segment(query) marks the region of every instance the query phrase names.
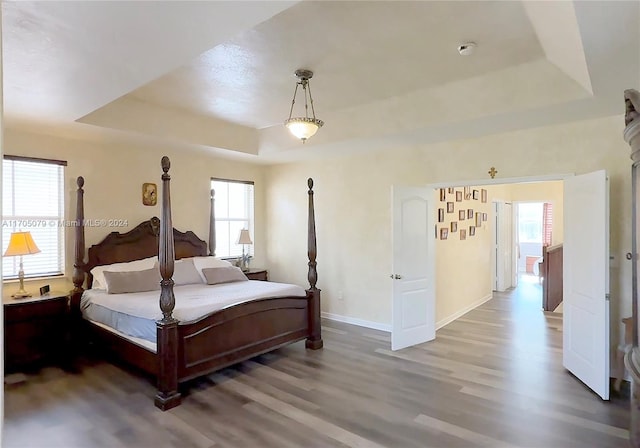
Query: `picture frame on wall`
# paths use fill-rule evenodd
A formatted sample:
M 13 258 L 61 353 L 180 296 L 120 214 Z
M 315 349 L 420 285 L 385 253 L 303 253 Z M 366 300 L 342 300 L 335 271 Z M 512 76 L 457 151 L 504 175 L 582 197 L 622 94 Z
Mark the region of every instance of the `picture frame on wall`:
M 466 240 L 466 229 L 460 229 L 459 233 L 460 237 L 460 240 Z
M 466 211 L 464 210 L 460 210 L 459 213 L 459 219 L 460 221 L 465 220 L 466 216 Z
M 469 229 L 469 236 L 475 236 L 475 228 L 474 226 L 470 226 Z
M 442 240 L 446 240 L 448 236 L 448 228 L 444 227 L 440 228 L 440 239 Z
M 472 197 L 473 200 L 478 200 L 479 198 L 479 191 L 477 190 L 473 190 Z
M 464 187 L 463 191 L 464 193 L 464 199 L 466 200 L 470 200 L 471 198 L 471 188 L 469 187 Z
M 455 202 L 447 202 L 447 213 L 453 213 L 455 208 L 454 203 Z
M 457 223 L 456 221 L 452 221 L 450 224 L 450 230 L 452 233 L 457 232 Z
M 467 219 L 473 219 L 474 215 L 473 209 L 468 209 L 467 212 Z
M 443 208 L 439 208 L 438 211 L 438 222 L 444 222 L 445 218 L 445 209 Z
M 444 188 L 440 188 L 439 191 L 439 195 L 441 203 L 446 201 L 446 190 Z
M 482 213 L 482 220 L 483 222 L 487 221 L 488 217 L 487 213 Z
M 454 192 L 454 188 L 452 187 L 448 187 L 447 191 L 449 194 L 453 194 Z
M 462 191 L 456 191 L 455 196 L 456 194 L 456 202 L 462 202 L 463 198 L 463 194 Z
M 481 227 L 482 225 L 482 213 L 478 212 L 476 212 L 475 215 L 475 227 Z
M 487 201 L 487 190 L 485 189 L 481 189 L 481 201 L 482 203 L 486 203 Z
M 142 183 L 142 201 L 143 205 L 148 206 L 155 206 L 157 203 L 157 185 L 154 183 Z

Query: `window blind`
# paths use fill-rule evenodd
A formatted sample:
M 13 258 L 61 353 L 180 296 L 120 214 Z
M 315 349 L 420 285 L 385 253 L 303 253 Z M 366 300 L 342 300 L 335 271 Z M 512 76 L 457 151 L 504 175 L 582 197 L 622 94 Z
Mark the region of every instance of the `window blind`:
M 236 244 L 241 230 L 248 229 L 253 242 L 254 238 L 254 182 L 217 179 L 211 179 L 211 187 L 215 192 L 215 203 L 216 245 L 216 257 L 240 257 L 244 251 L 242 245 Z M 245 253 L 254 256 L 254 245 L 245 245 Z
M 8 246 L 12 231 L 29 231 L 41 252 L 36 254 L 23 256 L 23 261 L 25 277 L 60 275 L 64 273 L 64 167 L 67 162 L 57 161 L 49 161 L 6 156 L 3 161 L 3 198 L 2 249 L 3 255 Z M 3 258 L 2 271 L 4 279 L 18 278 L 20 256 Z

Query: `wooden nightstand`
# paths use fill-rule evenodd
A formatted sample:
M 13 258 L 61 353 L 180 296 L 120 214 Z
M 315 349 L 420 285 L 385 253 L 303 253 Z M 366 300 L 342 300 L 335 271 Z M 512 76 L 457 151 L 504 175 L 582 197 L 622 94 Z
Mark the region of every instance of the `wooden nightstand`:
M 265 269 L 248 269 L 250 270 L 244 272 L 244 273 L 250 281 L 251 280 L 268 281 L 268 271 Z
M 32 297 L 21 299 L 3 298 L 4 314 L 4 342 L 5 372 L 9 372 L 19 367 L 45 360 L 63 362 L 68 323 L 69 297 L 67 293 L 53 292 L 44 296 Z

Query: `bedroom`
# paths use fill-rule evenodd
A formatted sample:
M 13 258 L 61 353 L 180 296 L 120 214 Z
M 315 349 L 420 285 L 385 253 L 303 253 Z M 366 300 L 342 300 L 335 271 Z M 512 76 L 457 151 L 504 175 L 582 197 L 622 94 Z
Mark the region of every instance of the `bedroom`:
M 403 95 L 406 115 L 417 114 L 419 124 L 389 113 L 390 101 L 376 103 L 386 120 L 360 122 L 359 113 L 366 111 L 365 81 L 375 83 L 370 89 L 391 92 L 378 84 L 387 72 L 372 78 L 369 66 L 377 53 L 357 45 L 322 66 L 302 49 L 285 45 L 287 60 L 269 68 L 249 71 L 254 77 L 276 83 L 277 89 L 264 85 L 250 89 L 232 89 L 245 110 L 255 108 L 248 120 L 260 127 L 257 117 L 274 124 L 258 131 L 239 123 L 225 134 L 222 121 L 199 116 L 200 129 L 175 109 L 174 98 L 164 100 L 174 108 L 153 107 L 139 99 L 171 85 L 171 75 L 144 95 L 120 98 L 145 83 L 193 60 L 211 47 L 198 42 L 175 42 L 175 46 L 166 45 L 158 28 L 145 28 L 144 33 L 168 48 L 162 61 L 135 32 L 124 33 L 116 48 L 103 48 L 103 60 L 73 41 L 101 48 L 100 31 L 110 36 L 101 20 L 88 21 L 97 32 L 86 33 L 80 23 L 94 15 L 71 17 L 80 36 L 62 34 L 71 49 L 69 59 L 52 57 L 48 47 L 41 48 L 38 40 L 23 42 L 15 36 L 30 35 L 30 26 L 62 12 L 30 10 L 20 25 L 7 23 L 17 12 L 5 11 L 5 42 L 5 154 L 68 160 L 65 174 L 68 218 L 74 219 L 73 179 L 82 174 L 87 180 L 86 216 L 124 218 L 134 225 L 150 217 L 149 207 L 140 205 L 139 190 L 141 183 L 158 181 L 159 158 L 166 154 L 172 159 L 174 224 L 180 231 L 189 229 L 205 240 L 208 233 L 208 183 L 211 176 L 255 181 L 255 266 L 268 267 L 270 278 L 303 285 L 305 281 L 305 214 L 291 214 L 305 207 L 305 178 L 315 178 L 319 256 L 319 280 L 325 312 L 374 325 L 388 325 L 391 320 L 389 273 L 391 269 L 389 189 L 393 184 L 423 184 L 484 178 L 489 167 L 495 165 L 500 176 L 511 177 L 606 169 L 611 177 L 612 252 L 622 258 L 630 242 L 630 184 L 628 147 L 622 139 L 622 89 L 636 86 L 637 62 L 631 58 L 636 27 L 630 26 L 624 33 L 592 31 L 618 29 L 635 15 L 624 10 L 632 6 L 622 3 L 597 20 L 585 5 L 575 4 L 581 29 L 592 30 L 582 37 L 594 94 L 587 94 L 570 66 L 572 77 L 544 61 L 541 43 L 530 49 L 533 62 L 503 61 L 505 69 L 496 71 L 490 50 L 477 71 L 459 68 L 466 63 L 455 51 L 462 35 L 450 36 L 451 48 L 428 40 L 430 50 L 457 65 L 463 78 L 425 96 Z M 209 11 L 181 11 L 183 23 L 191 23 L 194 29 L 228 34 L 205 37 L 210 41 L 224 41 L 273 16 L 289 22 L 291 17 L 277 15 L 285 6 L 271 4 L 250 10 L 230 6 Z M 282 132 L 294 87 L 293 70 L 308 63 L 316 72 L 313 82 L 316 112 L 327 124 L 303 146 Z M 318 4 L 304 2 L 284 11 L 297 19 L 317 15 L 317 24 L 329 30 L 309 37 L 308 47 L 325 54 L 324 38 L 338 27 L 327 22 L 341 11 L 323 12 Z M 630 267 L 622 263 L 611 279 L 612 296 L 621 298 L 620 315 L 612 317 L 612 342 L 622 334 L 619 318 L 630 314 Z M 35 62 L 20 59 L 21 44 L 41 49 L 37 56 L 43 72 L 26 70 Z M 608 54 L 620 68 L 612 74 L 595 44 L 600 38 L 617 50 Z M 166 17 L 177 11 L 145 11 L 155 17 L 147 26 L 168 27 Z M 77 94 L 82 85 L 66 70 L 76 64 L 85 71 L 88 88 Z M 87 229 L 87 247 L 105 237 L 105 229 Z M 131 23 L 118 22 L 123 30 L 149 17 L 131 10 L 127 16 Z M 72 272 L 73 240 L 68 231 L 66 248 L 67 272 Z M 107 70 L 110 60 L 139 69 L 124 73 Z M 360 53 L 350 67 L 354 78 L 345 78 L 344 61 Z M 30 290 L 46 283 L 70 290 L 69 279 L 66 283 L 30 282 Z M 393 78 L 407 89 L 425 81 Z M 523 7 L 515 1 L 512 13 L 525 22 Z M 447 108 L 448 115 L 433 117 L 435 103 Z M 480 84 L 485 94 L 478 99 L 468 93 Z M 351 20 L 358 12 L 349 7 L 342 20 Z M 279 225 L 283 216 L 290 220 L 290 230 Z M 493 94 L 503 86 L 511 90 L 503 96 Z M 567 28 L 579 33 L 576 17 Z M 256 157 L 258 140 L 268 142 Z M 381 21 L 386 11 L 378 11 L 371 16 Z M 107 10 L 102 17 L 118 17 L 116 11 Z M 533 18 L 525 29 L 534 37 Z M 61 73 L 59 78 L 42 79 L 48 73 Z M 436 86 L 451 73 L 439 73 Z M 31 98 L 28 86 L 41 86 Z M 504 103 L 489 103 L 487 98 L 504 99 Z M 481 43 L 476 56 L 482 56 L 486 44 Z M 434 68 L 423 61 L 425 74 Z M 562 20 L 567 11 L 555 11 Z M 195 81 L 195 92 L 204 86 Z M 393 138 L 402 129 L 410 132 Z M 438 32 L 432 23 L 429 33 Z

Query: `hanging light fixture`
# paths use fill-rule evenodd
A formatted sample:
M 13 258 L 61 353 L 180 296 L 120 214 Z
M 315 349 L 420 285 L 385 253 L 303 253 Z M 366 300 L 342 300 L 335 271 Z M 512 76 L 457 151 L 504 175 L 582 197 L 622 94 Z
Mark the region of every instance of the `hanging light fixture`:
M 313 75 L 312 71 L 304 69 L 299 69 L 295 71 L 295 75 L 298 79 L 295 89 L 290 111 L 289 117 L 284 123 L 290 132 L 296 137 L 301 139 L 304 144 L 307 139 L 313 136 L 324 123 L 322 120 L 316 118 L 309 82 Z M 299 86 L 302 86 L 304 94 L 304 101 L 305 113 L 304 117 L 292 117 L 296 97 Z M 311 118 L 308 109 L 309 103 L 311 106 Z

